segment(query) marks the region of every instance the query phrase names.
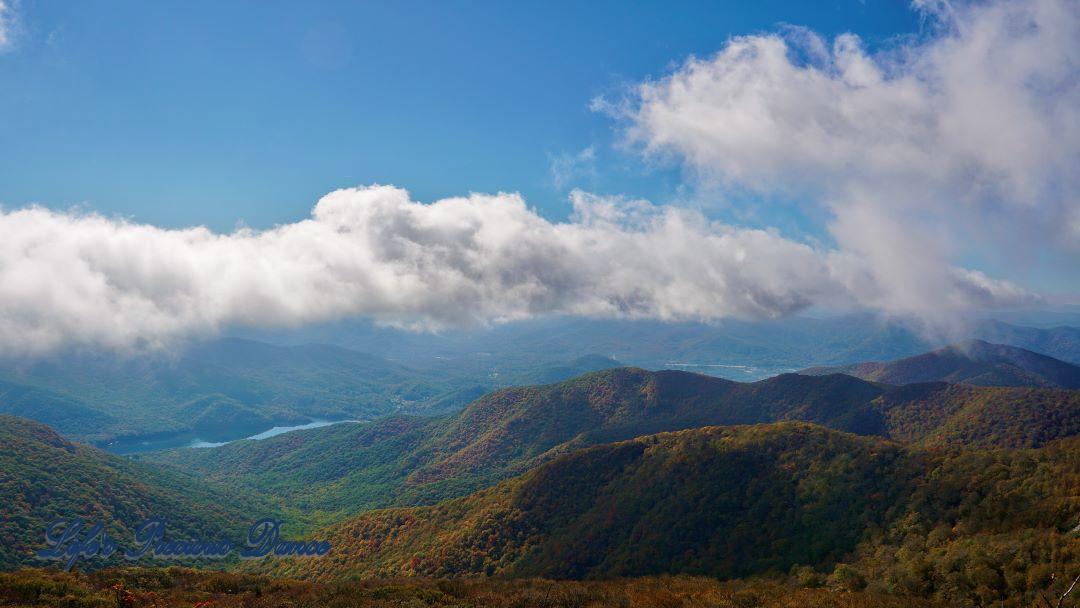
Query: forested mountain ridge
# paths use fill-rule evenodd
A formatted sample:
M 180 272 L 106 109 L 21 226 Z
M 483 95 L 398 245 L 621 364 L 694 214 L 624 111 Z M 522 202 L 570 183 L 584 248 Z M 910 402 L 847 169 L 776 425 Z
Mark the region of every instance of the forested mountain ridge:
M 839 375 L 817 377 L 789 374 L 754 383 L 741 383 L 679 371 L 650 372 L 633 367 L 591 373 L 558 384 L 505 389 L 485 395 L 456 415 L 440 418 L 393 417 L 359 425 L 342 425 L 293 433 L 261 441 L 243 441 L 210 450 L 178 450 L 145 455 L 143 459 L 180 467 L 214 479 L 260 491 L 271 491 L 299 507 L 323 511 L 330 517 L 371 508 L 425 504 L 471 492 L 575 449 L 655 433 L 707 426 L 797 420 L 815 422 L 836 429 L 924 444 L 1017 447 L 1036 447 L 1080 432 L 1080 392 L 1042 389 L 989 388 L 933 383 L 896 387 Z
M 859 315 L 832 319 L 797 319 L 774 324 L 727 323 L 722 327 L 619 322 L 584 324 L 570 320 L 524 324 L 469 336 L 415 336 L 385 329 L 344 342 L 374 354 L 323 344 L 303 343 L 281 346 L 233 337 L 192 343 L 174 350 L 135 357 L 72 352 L 34 360 L 0 360 L 0 413 L 26 416 L 52 426 L 67 437 L 120 451 L 144 451 L 143 440 L 160 447 L 185 445 L 192 440 L 220 441 L 248 436 L 278 425 L 302 424 L 311 420 L 371 419 L 390 414 L 437 414 L 455 411 L 486 393 L 504 386 L 556 382 L 585 372 L 613 367 L 621 357 L 654 368 L 672 367 L 752 379 L 813 364 L 905 356 L 929 346 L 902 326 Z M 969 333 L 1051 354 L 1076 363 L 1080 358 L 1080 329 L 1067 327 L 1039 329 L 986 320 L 973 326 Z M 1022 375 L 983 384 L 1054 385 Z
M 321 561 L 270 563 L 271 573 L 328 580 L 344 576 L 457 576 L 477 574 L 563 578 L 603 578 L 658 573 L 695 573 L 726 578 L 807 568 L 806 577 L 822 576 L 844 563 L 857 584 L 883 591 L 986 604 L 1008 598 L 1011 605 L 1045 587 L 1051 572 L 1069 572 L 1080 566 L 1080 543 L 1072 531 L 1080 514 L 1080 438 L 1069 438 L 1030 450 L 929 449 L 835 431 L 807 423 L 786 422 L 766 425 L 703 428 L 649 436 L 577 450 L 490 488 L 432 506 L 369 512 L 321 531 L 344 549 Z
M 6 416 L 13 449 L 0 471 L 11 471 L 4 504 L 28 504 L 25 480 L 44 479 L 64 491 L 24 509 L 17 531 L 43 527 L 43 505 L 108 504 L 94 512 L 120 532 L 151 510 L 203 531 L 250 519 L 239 514 L 239 501 L 274 508 L 251 497 L 268 495 L 326 526 L 312 535 L 329 538 L 336 550 L 324 559 L 275 563 L 270 572 L 329 580 L 341 576 L 440 576 L 482 574 L 584 578 L 670 573 L 733 577 L 788 571 L 810 581 L 840 576 L 856 587 L 972 603 L 1025 597 L 1048 584 L 1048 574 L 1080 566 L 1075 528 L 1080 511 L 1080 391 L 987 387 L 937 383 L 892 386 L 838 374 L 820 377 L 788 374 L 751 384 L 682 372 L 621 368 L 591 373 L 556 384 L 505 389 L 483 396 L 458 414 L 436 418 L 395 416 L 364 424 L 344 424 L 208 449 L 145 455 L 134 462 L 69 442 L 41 425 Z M 106 501 L 83 487 L 104 478 L 134 491 Z M 165 462 L 191 472 L 164 471 L 148 465 Z M 346 513 L 397 505 L 343 519 Z M 5 566 L 26 562 L 19 552 Z M 232 495 L 218 492 L 226 481 Z
M 45 546 L 44 535 L 47 525 L 56 519 L 78 517 L 90 524 L 101 520 L 111 535 L 130 547 L 134 541 L 133 528 L 151 517 L 165 518 L 167 524 L 167 536 L 180 539 L 195 535 L 200 538 L 240 538 L 247 527 L 262 517 L 280 516 L 281 509 L 257 494 L 223 486 L 176 471 L 166 470 L 112 455 L 91 446 L 70 442 L 45 425 L 15 416 L 0 415 L 0 548 L 0 570 L 31 563 L 34 551 Z
M 72 353 L 30 361 L 0 360 L 0 412 L 27 417 L 51 426 L 69 438 L 105 446 L 116 440 L 137 446 L 140 439 L 160 440 L 173 437 L 177 446 L 194 440 L 219 441 L 249 436 L 279 424 L 299 424 L 313 420 L 371 419 L 397 412 L 440 413 L 457 410 L 476 397 L 510 382 L 552 382 L 618 363 L 598 356 L 548 361 L 512 375 L 493 377 L 479 369 L 470 374 L 444 368 L 418 368 L 380 357 L 335 346 L 313 344 L 278 346 L 234 337 L 190 344 L 173 352 L 152 353 L 139 357 Z
M 0 376 L 10 385 L 25 387 L 59 396 L 96 419 L 59 418 L 54 409 L 17 411 L 54 427 L 70 438 L 101 443 L 128 436 L 160 436 L 172 433 L 185 433 L 208 440 L 217 440 L 222 432 L 249 435 L 279 423 L 298 423 L 313 418 L 357 418 L 385 413 L 387 405 L 420 401 L 452 388 L 423 383 L 407 368 L 384 359 L 336 347 L 307 345 L 283 348 L 246 340 L 224 339 L 192 345 L 176 353 L 164 353 L 128 358 L 73 354 L 0 367 Z M 0 397 L 0 411 L 16 413 L 6 395 Z
M 869 362 L 843 366 L 809 368 L 798 373 L 813 375 L 843 373 L 867 380 L 894 384 L 903 384 L 939 381 L 986 386 L 1034 387 L 1072 389 L 1080 388 L 1080 367 L 1054 358 L 1021 348 L 977 340 L 970 340 L 916 356 L 888 362 Z

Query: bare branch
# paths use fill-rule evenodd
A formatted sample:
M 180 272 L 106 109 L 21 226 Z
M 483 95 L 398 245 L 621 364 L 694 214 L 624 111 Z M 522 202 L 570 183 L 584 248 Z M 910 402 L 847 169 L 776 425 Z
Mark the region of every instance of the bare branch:
M 1056 605 L 1056 608 L 1061 608 L 1065 598 L 1071 593 L 1076 586 L 1078 581 L 1080 581 L 1080 573 L 1074 579 L 1066 591 L 1060 596 Z

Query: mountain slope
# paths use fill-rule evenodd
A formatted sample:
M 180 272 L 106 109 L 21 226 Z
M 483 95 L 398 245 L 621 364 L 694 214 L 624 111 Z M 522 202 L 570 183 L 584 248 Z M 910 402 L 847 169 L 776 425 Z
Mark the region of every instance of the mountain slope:
M 896 387 L 872 383 L 844 375 L 815 377 L 790 374 L 750 384 L 676 371 L 650 372 L 632 367 L 593 373 L 553 385 L 505 389 L 483 396 L 455 415 L 438 419 L 395 417 L 358 425 L 341 425 L 293 433 L 261 441 L 244 441 L 208 450 L 177 450 L 145 455 L 144 459 L 176 466 L 216 480 L 281 496 L 297 507 L 325 511 L 328 518 L 372 508 L 426 504 L 468 493 L 582 447 L 628 439 L 647 434 L 706 426 L 801 420 L 856 433 L 938 445 L 956 444 L 1032 447 L 1080 432 L 1080 392 L 1040 389 L 986 388 L 936 383 Z
M 397 363 L 336 347 L 316 346 L 278 347 L 246 340 L 222 339 L 190 346 L 175 356 L 163 353 L 134 359 L 93 355 L 69 355 L 0 367 L 0 376 L 9 384 L 60 397 L 107 420 L 75 428 L 56 417 L 54 409 L 23 408 L 17 412 L 63 429 L 67 436 L 80 440 L 104 442 L 126 437 L 162 437 L 176 432 L 211 440 L 252 434 L 279 423 L 298 423 L 313 418 L 351 418 L 382 414 L 396 406 L 431 398 L 450 387 L 431 382 Z M 0 411 L 15 412 L 7 396 L 0 396 Z
M 483 393 L 516 380 L 547 382 L 618 365 L 604 357 L 584 357 L 568 362 L 548 362 L 507 377 L 480 369 L 473 373 L 454 370 L 452 364 L 422 369 L 339 347 L 312 344 L 283 347 L 247 340 L 228 338 L 193 344 L 178 352 L 158 353 L 136 358 L 93 354 L 71 354 L 27 362 L 0 361 L 0 412 L 26 416 L 57 428 L 68 438 L 94 442 L 115 451 L 146 450 L 142 443 L 184 445 L 195 439 L 222 441 L 253 435 L 276 425 L 300 424 L 315 419 L 369 419 L 400 411 L 439 413 L 457 410 Z
M 791 422 L 747 427 L 713 427 L 649 436 L 585 449 L 561 457 L 489 489 L 433 506 L 370 512 L 322 531 L 341 549 L 332 559 L 271 564 L 273 573 L 327 580 L 343 576 L 460 575 L 483 574 L 569 578 L 599 578 L 656 573 L 695 573 L 725 578 L 786 571 L 799 564 L 826 571 L 847 560 L 867 580 L 902 591 L 966 601 L 1028 594 L 1043 587 L 1047 571 L 1069 572 L 1080 565 L 1080 544 L 1068 531 L 1075 525 L 1076 487 L 1080 487 L 1080 440 L 1073 438 L 1036 450 L 1004 451 L 928 450 L 830 430 L 816 425 Z M 1001 586 L 980 570 L 996 562 Z M 1011 551 L 1025 556 L 1023 560 L 998 559 Z
M 1080 327 L 1068 326 L 1064 325 L 1046 328 L 1027 327 L 996 320 L 987 320 L 977 325 L 971 333 L 973 338 L 984 340 L 991 343 L 1005 344 L 1022 348 L 1047 355 L 1080 366 Z
M 871 362 L 845 366 L 812 368 L 799 372 L 806 375 L 847 374 L 867 380 L 892 384 L 904 384 L 939 381 L 986 386 L 1007 386 L 1073 389 L 1080 388 L 1080 366 L 1068 363 L 1021 348 L 991 343 L 980 340 L 970 340 L 963 343 L 949 346 L 920 355 L 885 363 Z
M 0 413 L 32 419 L 42 422 L 66 436 L 85 436 L 94 434 L 94 429 L 110 428 L 118 424 L 115 417 L 93 407 L 85 405 L 73 398 L 49 390 L 0 380 Z
M 280 511 L 259 496 L 236 489 L 227 488 L 176 472 L 162 470 L 108 454 L 90 446 L 68 442 L 47 426 L 15 416 L 0 415 L 0 540 L 0 570 L 32 562 L 33 551 L 44 546 L 45 527 L 56 518 L 80 517 L 87 522 L 103 521 L 111 533 L 128 547 L 133 538 L 133 527 L 153 516 L 166 519 L 169 538 L 182 538 L 193 533 L 203 538 L 220 537 L 224 532 L 237 539 L 245 527 L 262 517 L 279 515 Z

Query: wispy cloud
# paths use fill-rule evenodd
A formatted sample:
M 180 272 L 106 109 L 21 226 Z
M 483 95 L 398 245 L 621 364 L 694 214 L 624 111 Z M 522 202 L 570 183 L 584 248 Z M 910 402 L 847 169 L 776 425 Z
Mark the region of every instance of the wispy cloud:
M 576 153 L 565 152 L 551 157 L 549 167 L 553 185 L 559 190 L 575 184 L 577 180 L 585 179 L 590 181 L 596 178 L 597 172 L 595 164 L 596 158 L 595 148 L 591 145 Z
M 0 53 L 9 50 L 13 47 L 13 40 L 15 24 L 15 12 L 12 0 L 0 0 Z
M 1023 0 L 954 4 L 941 0 L 921 0 L 914 5 L 928 16 L 930 34 L 877 54 L 869 54 L 858 37 L 847 33 L 830 41 L 803 29 L 731 39 L 714 57 L 691 59 L 665 78 L 641 83 L 627 99 L 597 101 L 593 106 L 624 119 L 627 139 L 650 157 L 673 158 L 691 168 L 703 183 L 733 190 L 785 195 L 825 206 L 834 218 L 829 227 L 842 253 L 865 261 L 881 291 L 880 307 L 933 307 L 947 300 L 948 286 L 954 279 L 953 260 L 960 250 L 995 260 L 1066 258 L 1080 253 L 1080 25 L 1080 13 L 1074 0 Z

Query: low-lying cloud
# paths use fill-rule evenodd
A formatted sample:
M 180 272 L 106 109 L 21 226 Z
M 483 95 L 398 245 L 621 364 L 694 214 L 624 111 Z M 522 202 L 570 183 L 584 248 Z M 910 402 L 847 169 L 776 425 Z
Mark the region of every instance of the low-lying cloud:
M 881 306 L 885 290 L 866 261 L 842 252 L 819 250 L 768 231 L 732 228 L 688 210 L 573 192 L 573 221 L 554 223 L 536 214 L 518 194 L 474 195 L 421 204 L 403 190 L 385 185 L 334 191 L 319 201 L 309 219 L 268 230 L 216 234 L 204 228 L 170 230 L 103 217 L 31 208 L 0 213 L 0 341 L 7 354 L 36 354 L 74 345 L 120 349 L 152 348 L 235 325 L 288 326 L 359 315 L 387 324 L 429 329 L 505 321 L 546 314 L 679 320 L 729 317 L 772 318 L 813 305 Z M 963 307 L 1024 302 L 1029 296 L 1018 288 L 963 269 L 950 268 L 942 285 L 942 303 Z

